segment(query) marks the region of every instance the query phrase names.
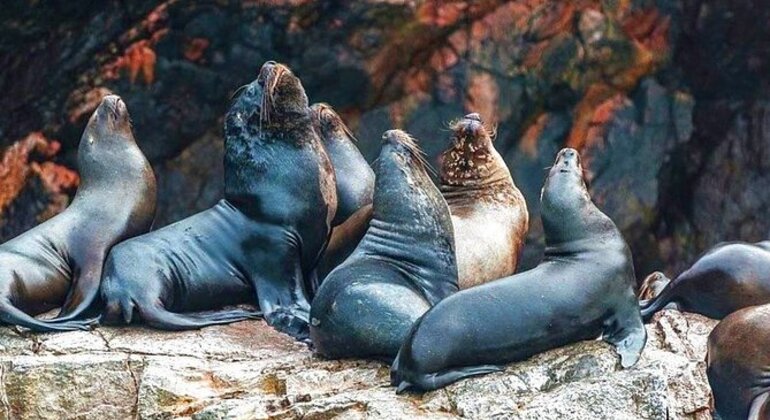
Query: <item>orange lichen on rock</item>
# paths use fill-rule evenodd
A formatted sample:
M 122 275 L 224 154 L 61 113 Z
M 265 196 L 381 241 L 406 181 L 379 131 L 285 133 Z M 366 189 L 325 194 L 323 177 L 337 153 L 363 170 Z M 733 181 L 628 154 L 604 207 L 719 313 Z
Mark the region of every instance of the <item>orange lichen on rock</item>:
M 468 4 L 463 1 L 443 1 L 431 0 L 424 3 L 418 7 L 416 15 L 419 22 L 423 24 L 434 25 L 440 27 L 445 27 L 454 24 L 464 16 L 464 11 L 468 8 Z
M 113 79 L 118 78 L 122 69 L 126 69 L 129 75 L 129 79 L 133 85 L 141 71 L 145 84 L 150 84 L 154 81 L 155 73 L 156 54 L 151 47 L 149 40 L 141 40 L 132 44 L 126 49 L 124 54 L 112 62 L 104 66 L 102 73 L 106 78 Z
M 537 147 L 538 141 L 545 127 L 549 120 L 549 114 L 543 113 L 536 118 L 533 124 L 530 125 L 526 130 L 520 141 L 520 150 L 533 159 L 537 156 Z
M 605 136 L 612 120 L 619 109 L 628 104 L 629 100 L 622 94 L 618 94 L 605 101 L 596 108 L 589 122 L 585 146 L 594 145 L 601 141 Z
M 571 2 L 548 2 L 537 10 L 532 17 L 526 35 L 528 39 L 538 41 L 550 38 L 560 33 L 570 31 L 574 20 L 575 8 Z
M 75 104 L 68 110 L 68 119 L 70 123 L 74 124 L 83 117 L 92 113 L 98 106 L 103 98 L 108 95 L 112 94 L 112 91 L 103 87 L 99 87 L 88 90 L 85 94 L 81 94 L 81 91 L 75 91 L 68 100 L 68 103 Z
M 487 125 L 494 126 L 498 123 L 498 111 L 499 87 L 494 77 L 489 72 L 476 72 L 471 75 L 466 93 L 465 110 L 469 112 L 478 112 Z
M 78 182 L 77 175 L 72 171 L 61 166 L 50 163 L 44 170 L 34 163 L 30 163 L 30 156 L 34 151 L 46 157 L 51 157 L 59 151 L 60 147 L 59 142 L 46 140 L 42 133 L 34 132 L 7 148 L 0 159 L 0 214 L 6 209 L 9 204 L 15 200 L 23 189 L 30 174 L 48 171 L 57 173 L 55 177 L 51 175 L 46 177 L 53 183 L 58 183 L 63 189 L 67 186 L 76 186 Z
M 185 43 L 184 50 L 183 54 L 186 59 L 192 62 L 196 62 L 200 61 L 203 57 L 206 50 L 210 44 L 210 40 L 203 38 L 192 38 Z

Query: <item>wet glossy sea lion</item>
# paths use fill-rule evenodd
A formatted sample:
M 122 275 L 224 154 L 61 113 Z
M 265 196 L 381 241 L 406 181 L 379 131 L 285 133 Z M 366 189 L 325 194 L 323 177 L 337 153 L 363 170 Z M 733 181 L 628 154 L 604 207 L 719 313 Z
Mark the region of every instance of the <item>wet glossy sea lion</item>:
M 356 146 L 356 139 L 339 115 L 328 104 L 318 103 L 311 106 L 320 135 L 335 171 L 338 205 L 335 218 L 332 223 L 334 227 L 328 246 L 318 266 L 318 278 L 322 279 L 334 268 L 350 255 L 364 235 L 372 215 L 372 201 L 375 175 L 373 171 Z
M 135 142 L 128 112 L 124 103 L 117 95 L 105 96 L 91 117 L 82 136 L 78 151 L 78 167 L 81 183 L 71 204 L 60 214 L 0 246 L 0 320 L 6 323 L 19 325 L 36 331 L 61 331 L 87 328 L 91 322 L 74 319 L 81 317 L 92 305 L 98 294 L 104 261 L 110 248 L 119 241 L 145 232 L 150 229 L 154 219 L 156 202 L 156 180 L 150 165 Z M 39 320 L 29 316 L 45 312 L 61 306 L 60 314 L 54 320 Z
M 485 128 L 478 114 L 473 113 L 452 124 L 451 142 L 449 148 L 439 156 L 440 189 L 449 206 L 452 215 L 457 253 L 459 287 L 464 289 L 513 274 L 516 270 L 527 232 L 529 217 L 524 197 L 515 185 L 506 164 L 493 146 L 491 132 Z
M 665 284 L 661 292 L 656 297 L 641 302 L 643 319 L 648 320 L 657 312 L 667 306 L 673 306 L 682 311 L 698 313 L 714 319 L 721 319 L 733 312 L 746 307 L 770 303 L 770 240 L 754 244 L 737 242 L 720 244 L 707 252 L 688 269 L 671 281 L 661 274 L 648 283 L 659 286 Z
M 446 203 L 426 172 L 426 164 L 416 142 L 407 134 L 399 130 L 385 132 L 382 149 L 375 165 L 376 176 L 373 207 L 374 212 L 368 231 L 351 256 L 329 274 L 322 284 L 312 304 L 310 336 L 317 353 L 328 358 L 348 358 L 355 357 L 391 360 L 416 319 L 439 301 L 457 291 L 457 272 L 451 218 Z
M 628 246 L 613 222 L 594 205 L 586 189 L 578 153 L 572 149 L 562 149 L 550 171 L 541 194 L 541 211 L 546 243 L 545 259 L 534 269 L 458 292 L 435 305 L 418 321 L 401 348 L 391 370 L 391 382 L 401 392 L 408 389 L 421 391 L 437 389 L 464 378 L 502 370 L 502 364 L 523 360 L 543 351 L 578 341 L 599 337 L 615 346 L 623 368 L 636 363 L 646 342 L 646 332 L 642 323 L 634 290 L 635 280 L 632 259 Z
M 313 269 L 328 238 L 336 206 L 335 180 L 332 166 L 314 129 L 306 95 L 298 78 L 285 66 L 270 62 L 264 64 L 257 79 L 241 89 L 225 118 L 225 199 L 210 209 L 151 233 L 127 241 L 112 249 L 106 266 L 102 294 L 105 305 L 104 322 L 131 322 L 135 314 L 154 328 L 173 330 L 190 329 L 231 322 L 257 316 L 257 312 L 240 309 L 222 310 L 222 306 L 256 302 L 269 325 L 300 339 L 306 338 L 309 308 L 306 287 L 314 276 Z M 202 314 L 183 313 L 216 309 L 218 311 Z
M 707 351 L 707 374 L 709 383 L 713 393 L 715 408 L 722 420 L 763 420 L 770 419 L 770 350 L 770 305 L 762 305 L 739 310 L 724 318 L 709 335 Z

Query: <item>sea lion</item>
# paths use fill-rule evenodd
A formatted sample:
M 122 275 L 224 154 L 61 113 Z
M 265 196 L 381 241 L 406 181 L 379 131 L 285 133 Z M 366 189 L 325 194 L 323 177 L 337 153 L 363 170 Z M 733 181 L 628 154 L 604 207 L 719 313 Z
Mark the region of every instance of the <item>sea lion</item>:
M 331 239 L 318 266 L 318 278 L 323 279 L 334 268 L 349 256 L 363 237 L 365 233 L 372 215 L 372 201 L 375 175 L 373 171 L 356 146 L 357 139 L 330 105 L 323 103 L 318 103 L 310 106 L 315 118 L 316 126 L 335 171 L 338 205 L 335 218 L 332 222 L 333 227 Z
M 642 283 L 639 290 L 639 300 L 646 300 L 654 298 L 660 294 L 666 286 L 670 283 L 670 279 L 663 273 L 659 271 L 655 271 L 647 276 Z
M 356 138 L 340 117 L 331 106 L 325 103 L 317 103 L 310 106 L 325 149 L 330 159 L 335 172 L 338 203 L 336 214 L 332 222 L 333 226 L 338 226 L 347 220 L 360 209 L 372 203 L 375 177 L 374 172 L 356 146 Z
M 707 377 L 713 393 L 715 408 L 722 420 L 759 420 L 770 419 L 770 383 L 767 376 L 770 371 L 770 331 L 770 305 L 762 305 L 739 310 L 725 317 L 709 335 L 707 349 Z
M 401 392 L 408 389 L 423 391 L 437 389 L 464 378 L 502 370 L 502 364 L 523 360 L 541 352 L 573 342 L 600 337 L 617 348 L 623 368 L 636 363 L 646 342 L 646 332 L 641 320 L 634 289 L 635 281 L 631 252 L 615 224 L 593 204 L 585 186 L 579 155 L 574 149 L 567 148 L 559 152 L 541 193 L 541 212 L 546 244 L 544 259 L 538 266 L 528 271 L 458 292 L 434 306 L 417 322 L 402 346 L 391 369 L 391 383 Z
M 746 307 L 770 303 L 770 240 L 753 244 L 740 242 L 724 243 L 718 245 L 705 253 L 688 269 L 671 281 L 661 274 L 654 283 L 666 285 L 656 297 L 641 302 L 641 311 L 644 321 L 649 320 L 657 312 L 667 306 L 673 306 L 682 311 L 697 313 L 715 319 L 721 319 L 733 312 Z
M 450 146 L 439 157 L 439 173 L 440 189 L 450 208 L 455 234 L 460 289 L 464 289 L 513 274 L 516 270 L 528 229 L 529 216 L 524 198 L 515 185 L 506 164 L 494 147 L 491 133 L 483 125 L 479 114 L 473 113 L 450 125 L 452 131 Z
M 115 243 L 150 230 L 154 218 L 156 203 L 156 181 L 151 166 L 135 142 L 126 105 L 117 95 L 105 96 L 86 126 L 79 145 L 77 161 L 81 182 L 72 202 L 63 212 L 0 246 L 0 320 L 6 323 L 19 325 L 35 331 L 60 331 L 89 328 L 93 321 L 76 320 L 88 311 L 97 298 L 105 257 Z M 59 314 L 55 319 L 39 320 L 27 314 L 37 315 L 57 307 L 62 307 Z
M 414 321 L 434 304 L 457 291 L 457 271 L 451 218 L 445 201 L 427 173 L 424 158 L 415 140 L 401 130 L 391 130 L 384 133 L 382 149 L 374 167 L 376 175 L 373 206 L 373 216 L 366 234 L 349 258 L 331 272 L 321 285 L 312 304 L 310 336 L 317 353 L 327 358 L 349 358 L 354 357 L 392 360 Z
M 313 269 L 327 240 L 336 208 L 335 178 L 332 166 L 314 129 L 306 95 L 299 79 L 285 66 L 271 61 L 262 66 L 257 79 L 240 90 L 225 118 L 225 198 L 212 208 L 166 227 L 123 243 L 113 249 L 107 261 L 102 291 L 106 307 L 103 316 L 105 322 L 131 322 L 135 311 L 145 323 L 155 328 L 173 330 L 191 329 L 237 321 L 258 316 L 258 312 L 239 309 L 220 310 L 224 306 L 256 301 L 268 324 L 299 339 L 306 339 L 309 308 L 306 286 L 314 275 Z M 186 314 L 181 312 L 219 310 L 203 314 Z

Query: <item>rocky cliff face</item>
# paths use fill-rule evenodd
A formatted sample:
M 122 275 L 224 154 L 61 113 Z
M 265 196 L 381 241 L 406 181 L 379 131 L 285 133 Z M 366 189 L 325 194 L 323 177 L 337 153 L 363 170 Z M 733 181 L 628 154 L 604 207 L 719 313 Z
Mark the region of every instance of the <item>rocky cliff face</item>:
M 768 97 L 768 50 L 770 5 L 759 0 L 638 0 L 618 2 L 587 0 L 381 1 L 320 2 L 306 1 L 199 1 L 153 0 L 62 3 L 11 0 L 0 20 L 0 145 L 5 148 L 4 160 L 28 172 L 32 164 L 71 171 L 81 130 L 100 97 L 111 91 L 122 95 L 131 110 L 137 138 L 158 173 L 160 193 L 158 227 L 210 206 L 221 194 L 221 121 L 231 92 L 254 77 L 263 60 L 285 61 L 301 76 L 313 101 L 327 101 L 340 110 L 359 136 L 361 149 L 369 159 L 376 155 L 382 130 L 403 127 L 417 136 L 432 157 L 444 146 L 446 122 L 474 110 L 498 130 L 497 142 L 529 204 L 533 223 L 523 268 L 536 264 L 542 244 L 537 201 L 545 167 L 550 165 L 554 151 L 565 145 L 581 148 L 586 155 L 593 192 L 602 208 L 618 222 L 631 244 L 640 277 L 657 268 L 675 274 L 717 241 L 766 239 L 770 224 L 760 213 L 770 202 L 765 186 L 770 138 L 764 124 Z M 58 182 L 52 190 L 27 177 L 0 176 L 1 190 L 15 191 L 0 210 L 0 239 L 10 238 L 62 209 L 74 185 Z M 62 145 L 57 153 L 30 157 L 14 152 L 31 132 L 39 132 Z
M 175 419 L 334 418 L 488 418 L 497 416 L 522 419 L 562 418 L 567 419 L 603 418 L 622 419 L 709 419 L 709 390 L 705 374 L 705 342 L 715 322 L 698 316 L 665 311 L 648 328 L 650 341 L 638 366 L 622 371 L 612 348 L 600 341 L 587 341 L 551 351 L 509 366 L 505 372 L 458 382 L 445 389 L 421 395 L 397 396 L 389 384 L 389 367 L 377 362 L 351 361 L 326 361 L 313 356 L 306 346 L 272 330 L 259 320 L 183 333 L 158 332 L 139 328 L 100 328 L 92 332 L 28 335 L 6 328 L 0 330 L 0 417 L 11 419 L 77 419 L 81 418 L 144 419 Z

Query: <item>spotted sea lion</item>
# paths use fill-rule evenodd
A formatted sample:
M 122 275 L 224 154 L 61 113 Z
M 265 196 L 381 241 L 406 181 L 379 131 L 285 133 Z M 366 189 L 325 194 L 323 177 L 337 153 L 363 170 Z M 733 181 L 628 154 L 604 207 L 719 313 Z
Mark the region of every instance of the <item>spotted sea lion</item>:
M 125 242 L 114 248 L 109 256 L 103 281 L 102 296 L 106 306 L 103 318 L 106 322 L 131 322 L 135 314 L 154 328 L 174 330 L 190 329 L 231 322 L 257 316 L 258 312 L 239 309 L 222 310 L 222 306 L 256 302 L 269 325 L 300 339 L 306 338 L 309 308 L 306 286 L 314 276 L 313 269 L 328 238 L 337 205 L 333 168 L 314 128 L 307 98 L 299 79 L 284 65 L 269 61 L 262 66 L 257 79 L 240 90 L 225 118 L 225 198 L 212 208 L 161 229 Z M 184 313 L 204 310 L 218 310 L 203 314 Z
M 658 311 L 668 306 L 672 306 L 686 312 L 693 312 L 715 319 L 721 319 L 733 312 L 746 307 L 770 303 L 770 241 L 764 241 L 755 244 L 736 242 L 720 244 L 705 253 L 689 268 L 671 281 L 661 274 L 657 274 L 657 279 L 653 283 L 666 286 L 653 298 L 641 302 L 643 320 L 648 320 Z
M 318 103 L 311 106 L 318 130 L 335 171 L 338 205 L 335 218 L 332 223 L 334 228 L 328 245 L 318 267 L 318 276 L 321 280 L 334 268 L 350 255 L 362 238 L 365 233 L 372 215 L 372 201 L 375 175 L 373 171 L 356 146 L 357 139 L 330 105 L 323 103 Z
M 455 234 L 460 289 L 464 289 L 513 274 L 516 270 L 527 232 L 529 217 L 524 197 L 515 185 L 506 164 L 494 147 L 490 133 L 484 126 L 479 115 L 473 112 L 450 126 L 452 131 L 450 146 L 439 157 L 439 170 L 440 189 L 450 208 Z
M 342 358 L 359 357 L 391 360 L 416 319 L 433 305 L 458 290 L 457 273 L 451 218 L 445 201 L 427 173 L 423 155 L 416 142 L 405 131 L 391 130 L 384 133 L 382 149 L 375 165 L 375 186 L 373 204 L 373 216 L 366 234 L 349 258 L 331 272 L 323 282 L 312 304 L 310 334 L 316 352 L 327 358 Z
M 541 194 L 541 215 L 544 228 L 546 247 L 543 261 L 531 270 L 458 292 L 435 305 L 417 322 L 400 349 L 391 369 L 391 382 L 401 392 L 408 389 L 421 391 L 437 389 L 464 378 L 502 370 L 502 364 L 523 360 L 543 351 L 578 341 L 599 337 L 615 346 L 623 368 L 636 363 L 646 342 L 646 332 L 641 320 L 634 290 L 635 280 L 631 252 L 615 224 L 594 205 L 587 191 L 578 153 L 572 149 L 562 149 L 550 171 Z
M 19 325 L 36 331 L 59 331 L 90 328 L 91 321 L 78 320 L 92 305 L 97 298 L 104 261 L 110 248 L 116 243 L 149 230 L 154 219 L 156 203 L 156 181 L 151 166 L 135 142 L 128 111 L 124 103 L 117 95 L 105 96 L 86 126 L 79 145 L 77 163 L 81 181 L 72 203 L 60 214 L 24 233 L 0 245 L 0 320 L 6 323 Z M 57 307 L 61 307 L 60 315 L 50 320 L 41 320 L 31 317 Z
M 712 390 L 715 409 L 722 420 L 761 420 L 770 419 L 770 382 L 768 378 L 770 370 L 770 305 L 762 305 L 739 310 L 725 317 L 709 335 L 707 349 L 707 377 Z

